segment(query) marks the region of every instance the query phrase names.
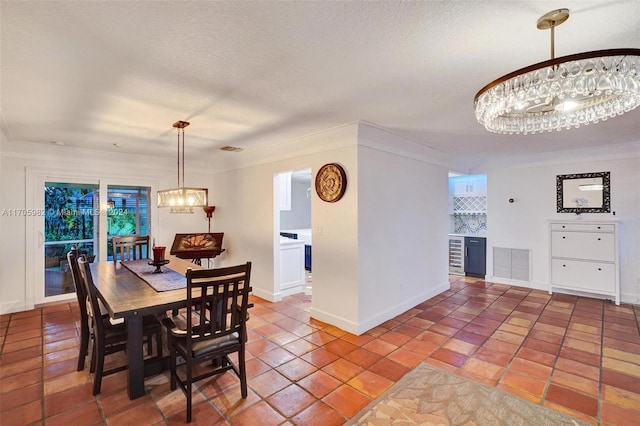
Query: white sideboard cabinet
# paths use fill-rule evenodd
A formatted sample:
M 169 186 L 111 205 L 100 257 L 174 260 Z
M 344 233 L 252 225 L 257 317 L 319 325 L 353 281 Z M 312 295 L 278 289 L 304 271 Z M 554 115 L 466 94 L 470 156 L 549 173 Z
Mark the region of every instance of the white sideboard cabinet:
M 549 227 L 550 237 L 550 287 L 549 292 L 553 293 L 554 289 L 562 289 L 601 296 L 614 297 L 617 306 L 620 302 L 618 239 L 618 223 L 611 221 L 568 221 L 552 220 Z

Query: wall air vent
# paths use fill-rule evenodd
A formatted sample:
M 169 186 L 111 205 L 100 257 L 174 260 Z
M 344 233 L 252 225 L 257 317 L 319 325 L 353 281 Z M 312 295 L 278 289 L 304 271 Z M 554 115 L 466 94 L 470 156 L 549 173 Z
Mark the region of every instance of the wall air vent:
M 531 251 L 528 249 L 518 249 L 494 247 L 493 250 L 493 276 L 523 281 L 530 281 L 530 261 Z
M 238 152 L 243 151 L 243 148 L 236 147 L 230 146 L 225 146 L 220 148 L 220 150 L 224 151 L 233 152 Z

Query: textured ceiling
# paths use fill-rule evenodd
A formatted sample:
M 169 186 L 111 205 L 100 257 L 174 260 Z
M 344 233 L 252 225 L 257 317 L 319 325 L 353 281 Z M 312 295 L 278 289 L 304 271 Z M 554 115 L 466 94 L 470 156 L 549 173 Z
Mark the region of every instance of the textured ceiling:
M 177 120 L 187 120 L 187 157 L 238 155 L 217 151 L 226 144 L 253 151 L 357 120 L 370 122 L 432 147 L 469 158 L 503 157 L 640 141 L 640 110 L 580 129 L 529 136 L 508 136 L 489 133 L 475 121 L 472 102 L 477 90 L 500 75 L 549 58 L 550 32 L 535 29 L 536 19 L 554 8 L 569 7 L 572 17 L 556 30 L 556 56 L 601 49 L 640 47 L 640 1 L 298 1 L 174 1 L 158 2 L 136 1 L 1 1 L 1 107 L 3 124 L 10 141 L 48 143 L 55 141 L 66 145 L 125 152 L 175 155 L 176 132 L 170 125 Z

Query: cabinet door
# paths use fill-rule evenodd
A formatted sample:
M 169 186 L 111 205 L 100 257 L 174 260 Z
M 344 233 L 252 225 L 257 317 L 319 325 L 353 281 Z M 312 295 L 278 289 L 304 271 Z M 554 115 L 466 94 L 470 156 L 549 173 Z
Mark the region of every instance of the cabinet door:
M 304 243 L 298 244 L 289 244 L 280 246 L 280 289 L 283 290 L 304 285 L 305 279 L 304 265 L 305 263 L 305 252 Z
M 562 259 L 552 259 L 552 285 L 556 286 L 588 291 L 597 292 L 611 293 L 615 292 L 615 264 L 611 263 L 590 262 Z
M 487 191 L 487 187 L 486 176 L 482 175 L 477 176 L 470 176 L 468 182 L 468 195 L 486 195 Z
M 484 278 L 486 274 L 486 238 L 465 237 L 465 273 L 468 275 Z
M 449 184 L 450 192 L 455 196 L 487 195 L 487 186 L 486 175 L 470 175 L 468 176 L 457 176 L 449 179 Z
M 581 259 L 607 261 L 614 261 L 615 251 L 615 241 L 614 234 L 603 233 L 579 232 L 572 232 L 552 231 L 552 256 L 557 257 Z
M 455 177 L 451 179 L 451 185 L 454 196 L 461 196 L 468 195 L 469 187 L 469 183 L 466 177 Z

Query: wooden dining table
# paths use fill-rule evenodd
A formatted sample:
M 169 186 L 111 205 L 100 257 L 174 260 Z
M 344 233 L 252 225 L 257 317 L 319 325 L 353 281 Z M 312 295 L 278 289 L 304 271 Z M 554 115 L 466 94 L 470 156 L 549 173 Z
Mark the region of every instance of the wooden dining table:
M 98 295 L 107 309 L 111 318 L 116 319 L 123 318 L 127 329 L 127 390 L 130 400 L 145 395 L 144 381 L 145 377 L 161 373 L 164 368 L 162 359 L 158 357 L 144 360 L 143 331 L 143 317 L 147 315 L 159 315 L 175 309 L 186 307 L 187 288 L 158 292 L 144 280 L 117 262 L 105 262 L 91 263 L 91 269 L 94 282 L 98 291 Z M 197 269 L 203 268 L 186 260 L 169 255 L 165 258 L 171 262 L 162 268 L 168 267 L 184 275 L 188 268 Z

